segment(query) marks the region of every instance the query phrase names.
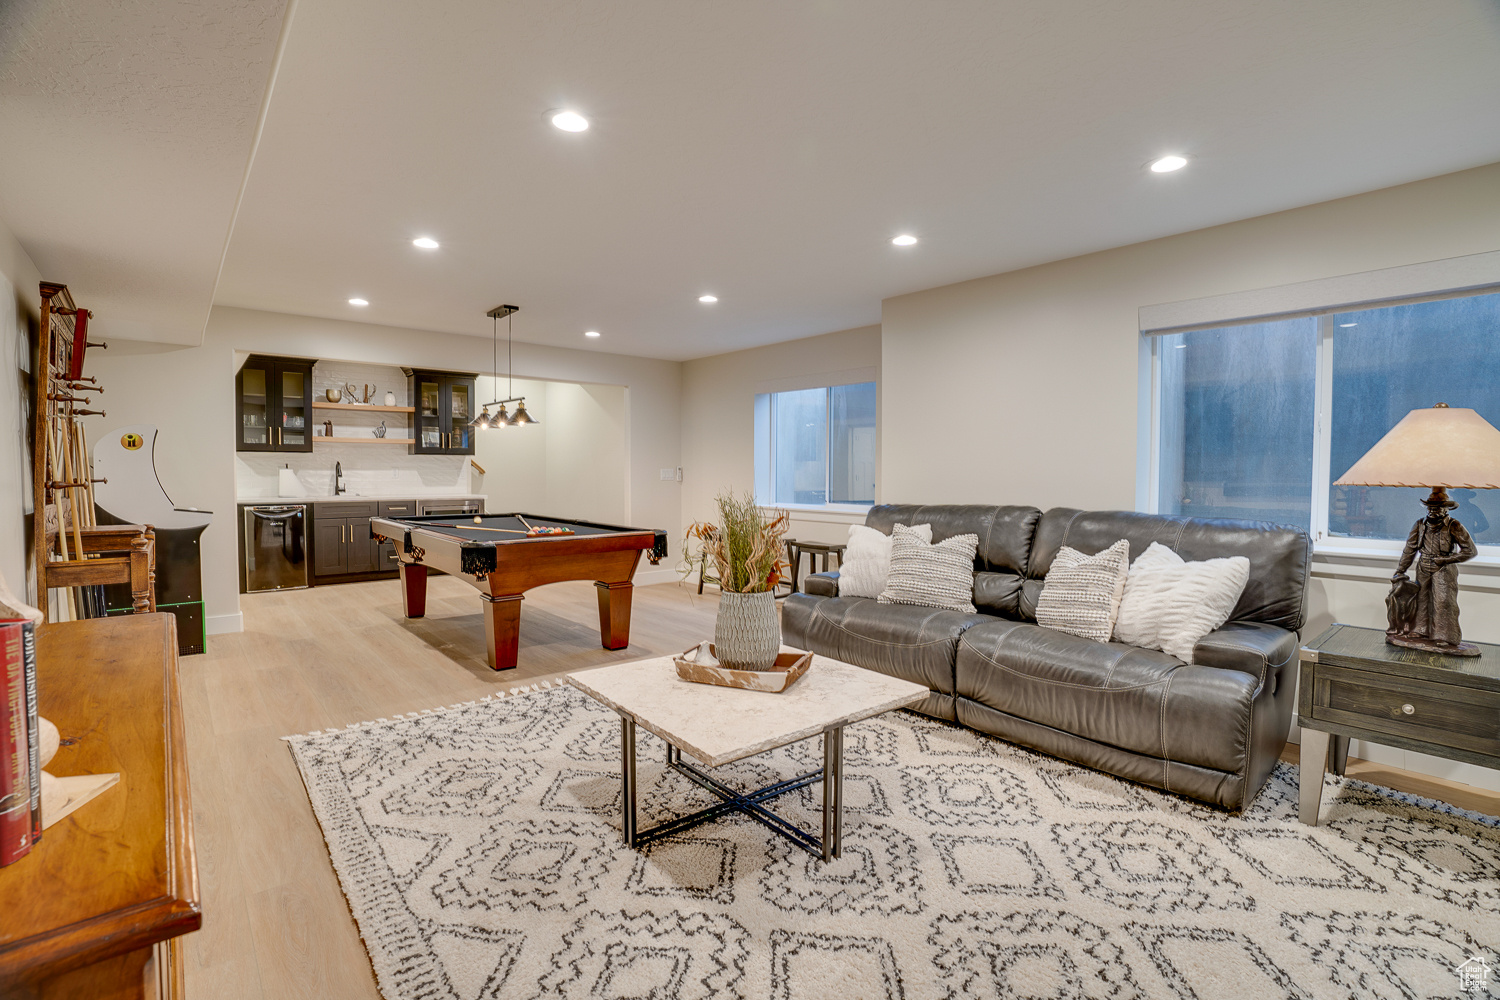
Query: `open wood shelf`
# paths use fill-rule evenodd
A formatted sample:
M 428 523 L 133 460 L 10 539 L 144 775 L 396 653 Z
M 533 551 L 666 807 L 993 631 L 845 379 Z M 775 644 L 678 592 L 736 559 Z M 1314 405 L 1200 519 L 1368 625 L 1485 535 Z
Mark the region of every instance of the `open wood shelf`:
M 390 406 L 367 404 L 334 403 L 323 401 L 316 401 L 312 403 L 313 409 L 322 409 L 348 411 L 386 412 L 412 414 L 416 409 L 412 406 Z
M 409 445 L 415 442 L 410 438 L 397 438 L 391 437 L 381 438 L 369 437 L 315 436 L 311 439 L 315 443 L 333 443 L 348 444 L 352 443 L 373 444 L 390 444 L 397 443 Z

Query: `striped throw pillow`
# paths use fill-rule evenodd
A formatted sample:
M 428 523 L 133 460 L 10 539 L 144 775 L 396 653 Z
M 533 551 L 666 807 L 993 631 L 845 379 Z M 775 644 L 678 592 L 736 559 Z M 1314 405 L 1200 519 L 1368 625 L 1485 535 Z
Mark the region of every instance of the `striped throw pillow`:
M 885 589 L 879 596 L 878 602 L 927 606 L 972 613 L 976 610 L 972 600 L 975 556 L 978 543 L 977 533 L 958 535 L 930 544 L 909 527 L 897 523 L 893 528 L 890 568 Z
M 1043 589 L 1037 603 L 1036 620 L 1038 625 L 1101 642 L 1109 642 L 1119 612 L 1129 567 L 1129 540 L 1121 539 L 1108 548 L 1091 556 L 1064 545 L 1057 553 L 1045 578 Z

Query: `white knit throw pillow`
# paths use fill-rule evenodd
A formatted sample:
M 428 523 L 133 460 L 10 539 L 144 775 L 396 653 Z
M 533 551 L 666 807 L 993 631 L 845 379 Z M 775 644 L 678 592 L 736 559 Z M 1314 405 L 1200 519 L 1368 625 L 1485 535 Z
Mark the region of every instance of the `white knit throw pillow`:
M 876 529 L 862 525 L 850 525 L 848 532 L 848 543 L 840 561 L 838 583 L 838 596 L 877 598 L 886 587 L 891 562 L 892 537 Z M 914 525 L 910 530 L 924 542 L 931 542 L 931 524 Z
M 1186 663 L 1191 662 L 1195 643 L 1227 621 L 1248 582 L 1249 560 L 1241 555 L 1189 562 L 1159 543 L 1154 543 L 1131 565 L 1114 630 L 1114 639 L 1131 645 L 1161 650 Z
M 977 533 L 961 534 L 930 545 L 913 529 L 898 524 L 893 526 L 891 562 L 886 587 L 879 597 L 879 602 L 927 606 L 972 613 L 976 610 L 972 600 L 975 555 L 978 543 Z
M 1064 545 L 1053 559 L 1037 604 L 1036 619 L 1038 625 L 1101 642 L 1108 642 L 1114 629 L 1129 570 L 1129 540 L 1121 539 L 1095 555 L 1088 555 Z

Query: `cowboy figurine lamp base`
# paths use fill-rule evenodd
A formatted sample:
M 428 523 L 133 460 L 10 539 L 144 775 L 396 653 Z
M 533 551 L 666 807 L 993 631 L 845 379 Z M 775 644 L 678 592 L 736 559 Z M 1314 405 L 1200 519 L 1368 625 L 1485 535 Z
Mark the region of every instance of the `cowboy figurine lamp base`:
M 1428 513 L 1410 529 L 1387 598 L 1388 624 L 1385 641 L 1392 645 L 1454 656 L 1479 656 L 1479 647 L 1462 641 L 1458 604 L 1458 565 L 1479 554 L 1469 531 L 1449 513 L 1459 505 L 1448 497 L 1448 488 L 1500 489 L 1500 432 L 1472 409 L 1451 408 L 1440 402 L 1430 409 L 1412 410 L 1340 478 L 1334 485 L 1431 488 L 1430 495 L 1422 501 Z

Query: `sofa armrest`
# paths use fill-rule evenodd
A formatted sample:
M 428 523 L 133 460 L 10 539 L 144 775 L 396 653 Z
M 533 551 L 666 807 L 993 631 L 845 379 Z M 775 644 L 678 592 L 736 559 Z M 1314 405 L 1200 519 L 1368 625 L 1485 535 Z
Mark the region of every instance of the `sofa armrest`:
M 1261 685 L 1271 680 L 1273 693 L 1279 684 L 1281 672 L 1295 661 L 1299 645 L 1298 634 L 1280 627 L 1256 622 L 1233 621 L 1204 636 L 1194 647 L 1193 664 L 1236 670 L 1258 678 Z
M 839 571 L 834 571 L 811 574 L 801 580 L 803 592 L 813 596 L 828 597 L 836 597 L 838 593 L 838 583 Z

